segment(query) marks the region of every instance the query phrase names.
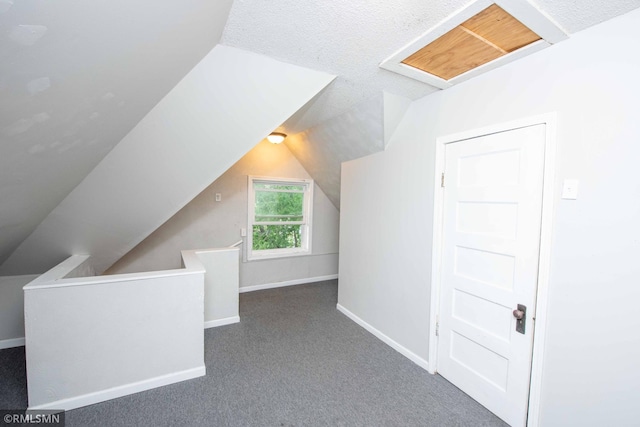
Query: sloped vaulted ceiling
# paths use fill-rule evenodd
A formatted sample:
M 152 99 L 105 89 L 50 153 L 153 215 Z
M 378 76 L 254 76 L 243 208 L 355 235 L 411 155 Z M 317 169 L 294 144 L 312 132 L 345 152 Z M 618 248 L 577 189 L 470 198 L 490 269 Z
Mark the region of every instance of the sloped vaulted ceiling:
M 9 256 L 107 154 L 218 42 L 339 77 L 300 112 L 283 123 L 283 130 L 292 135 L 329 135 L 329 138 L 308 138 L 309 145 L 332 139 L 333 144 L 348 143 L 334 138 L 338 117 L 358 117 L 361 106 L 380 101 L 382 92 L 413 100 L 434 92 L 435 88 L 379 68 L 380 61 L 468 4 L 471 0 L 354 0 L 327 0 L 311 2 L 282 0 L 230 0 L 142 0 L 128 1 L 93 0 L 0 0 L 0 264 Z M 571 34 L 639 7 L 640 0 L 597 0 L 581 1 L 530 0 Z M 379 122 L 363 133 L 379 135 L 362 152 L 382 149 L 392 128 L 385 124 L 383 140 Z M 333 171 L 325 176 L 339 188 Z M 341 159 L 326 161 L 334 170 Z M 317 148 L 316 152 L 344 151 Z M 321 165 L 314 165 L 317 170 L 329 170 Z
M 91 254 L 91 269 L 98 274 L 102 272 L 162 224 L 229 168 L 275 127 L 296 111 L 334 79 L 331 75 L 280 62 L 264 56 L 218 44 L 180 81 L 54 209 L 20 245 L 0 267 L 0 274 L 13 275 L 46 271 L 72 254 Z
M 60 202 L 181 78 L 219 42 L 231 7 L 231 0 L 131 1 L 91 0 L 0 0 L 0 264 Z

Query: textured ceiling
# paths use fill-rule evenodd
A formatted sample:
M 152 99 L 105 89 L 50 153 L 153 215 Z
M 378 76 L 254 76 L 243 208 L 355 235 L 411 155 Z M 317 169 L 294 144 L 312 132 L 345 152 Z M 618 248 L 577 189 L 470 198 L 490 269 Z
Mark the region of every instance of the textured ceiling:
M 284 124 L 284 129 L 291 134 L 300 132 L 347 111 L 355 106 L 373 98 L 383 90 L 415 100 L 437 89 L 430 86 L 379 68 L 380 62 L 408 43 L 472 1 L 466 0 L 356 0 L 352 1 L 332 0 L 305 2 L 294 0 L 271 0 L 267 2 L 251 0 L 235 0 L 222 39 L 223 44 L 243 48 L 289 62 L 338 75 L 334 83 L 307 108 L 304 114 L 299 114 Z M 570 33 L 576 32 L 639 7 L 640 0 L 536 0 L 532 1 Z
M 556 0 L 536 0 L 532 2 L 554 19 L 559 24 L 570 34 L 574 33 L 628 12 L 639 7 L 640 7 L 640 0 L 564 0 L 560 1 Z
M 23 241 L 44 218 L 202 57 L 219 42 L 231 5 L 231 0 L 138 0 L 129 2 L 105 0 L 0 0 L 0 263 Z
M 383 59 L 448 15 L 466 4 L 468 0 L 435 1 L 415 0 L 392 1 L 384 0 L 355 1 L 333 0 L 305 2 L 297 0 L 273 0 L 266 2 L 250 0 L 235 0 L 222 39 L 223 44 L 239 47 L 303 66 L 339 76 L 307 110 L 304 115 L 300 115 L 285 124 L 286 131 L 291 134 L 303 131 L 321 122 L 346 112 L 355 106 L 380 95 L 383 90 L 412 99 L 416 99 L 437 90 L 427 85 L 395 74 L 377 67 Z
M 384 98 L 381 94 L 375 98 L 357 106 L 347 112 L 297 134 L 289 136 L 285 141 L 286 145 L 332 202 L 338 210 L 340 206 L 340 178 L 341 162 L 351 160 L 384 150 Z

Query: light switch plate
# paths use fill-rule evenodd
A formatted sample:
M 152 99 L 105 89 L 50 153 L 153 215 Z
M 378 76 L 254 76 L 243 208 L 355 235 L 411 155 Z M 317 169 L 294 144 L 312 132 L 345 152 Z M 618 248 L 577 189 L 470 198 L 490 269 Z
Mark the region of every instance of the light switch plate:
M 221 193 L 215 193 L 215 200 L 216 202 L 220 202 L 221 200 Z
M 563 184 L 562 199 L 572 200 L 576 200 L 578 196 L 578 191 L 579 181 L 576 179 L 565 179 Z

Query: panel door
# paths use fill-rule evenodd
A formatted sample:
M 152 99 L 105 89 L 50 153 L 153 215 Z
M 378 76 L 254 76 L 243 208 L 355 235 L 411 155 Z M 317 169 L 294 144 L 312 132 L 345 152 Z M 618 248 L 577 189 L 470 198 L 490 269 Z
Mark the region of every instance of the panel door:
M 438 369 L 439 373 L 512 426 L 526 425 L 533 336 L 539 255 L 545 136 L 545 125 L 540 124 L 446 144 L 445 183 L 444 193 L 442 277 L 439 322 Z M 516 330 L 518 312 L 514 313 L 519 304 L 526 306 L 524 334 Z

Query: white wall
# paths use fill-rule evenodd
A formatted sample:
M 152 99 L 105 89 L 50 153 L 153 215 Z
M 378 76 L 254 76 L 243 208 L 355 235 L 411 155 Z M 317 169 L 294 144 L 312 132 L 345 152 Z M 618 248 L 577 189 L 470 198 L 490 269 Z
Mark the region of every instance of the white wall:
M 157 270 L 178 267 L 180 259 L 178 255 L 183 248 L 226 247 L 241 240 L 240 229 L 247 227 L 247 175 L 308 179 L 312 178 L 284 144 L 276 145 L 262 141 L 206 189 L 164 224 L 109 269 L 108 274 Z M 240 263 L 240 288 L 244 287 L 304 279 L 337 274 L 339 213 L 317 184 L 314 189 L 312 255 L 244 262 Z M 215 193 L 221 193 L 222 202 L 215 202 Z
M 239 254 L 240 248 L 234 248 L 212 249 L 195 251 L 196 255 L 206 270 L 204 281 L 204 328 L 216 327 L 239 322 Z
M 36 229 L 0 267 L 0 273 L 9 275 L 44 272 L 72 254 L 89 253 L 96 272 L 101 273 L 190 201 L 256 144 L 333 80 L 334 76 L 281 62 L 242 50 L 218 45 L 177 84 L 42 222 Z
M 382 92 L 379 95 L 358 104 L 346 112 L 325 121 L 302 132 L 289 136 L 285 141 L 286 145 L 305 168 L 313 177 L 338 210 L 340 206 L 340 166 L 342 162 L 365 156 L 380 151 L 384 150 L 384 98 Z
M 205 375 L 203 318 L 204 306 L 204 268 L 193 251 L 184 251 L 184 269 L 139 274 L 81 278 L 64 278 L 67 273 L 86 260 L 87 256 L 72 256 L 25 287 L 26 359 L 29 407 L 33 409 L 72 409 L 160 386 Z
M 35 279 L 38 275 L 27 275 L 23 276 L 0 276 L 0 349 L 24 345 L 24 301 L 23 286 Z
M 383 95 L 384 103 L 384 145 L 386 149 L 394 133 L 412 102 L 410 99 L 390 93 L 384 91 Z
M 340 180 L 342 163 L 369 155 L 384 150 L 407 109 L 411 103 L 409 99 L 385 92 L 380 92 L 377 96 L 359 103 L 348 111 L 324 121 L 302 132 L 289 136 L 285 141 L 286 145 L 310 174 L 336 207 L 340 209 Z M 296 114 L 306 112 L 304 108 Z
M 558 154 L 555 186 L 557 197 L 553 236 L 547 336 L 543 377 L 540 423 L 545 426 L 586 425 L 632 425 L 637 421 L 636 402 L 640 392 L 640 340 L 638 336 L 640 321 L 633 307 L 640 298 L 640 220 L 640 121 L 638 117 L 640 58 L 636 53 L 640 40 L 640 9 L 577 34 L 570 39 L 534 55 L 413 103 L 395 134 L 386 152 L 343 164 L 340 251 L 340 304 L 403 346 L 426 360 L 428 349 L 434 149 L 436 137 L 552 111 L 558 112 Z M 580 195 L 576 201 L 559 200 L 561 184 L 565 178 L 580 179 Z

